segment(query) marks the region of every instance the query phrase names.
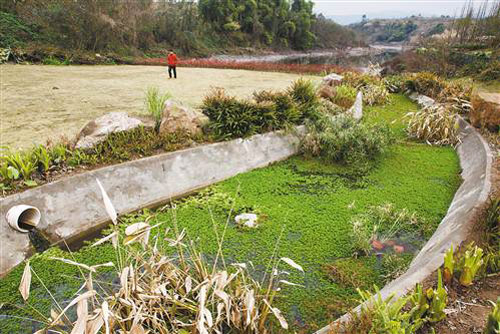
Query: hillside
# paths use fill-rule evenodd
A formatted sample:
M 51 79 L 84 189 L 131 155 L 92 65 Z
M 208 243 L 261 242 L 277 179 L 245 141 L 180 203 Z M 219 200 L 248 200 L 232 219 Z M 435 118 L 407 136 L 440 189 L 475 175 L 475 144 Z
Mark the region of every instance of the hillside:
M 374 19 L 366 20 L 362 22 L 349 25 L 348 27 L 359 33 L 365 38 L 367 43 L 407 43 L 414 44 L 422 37 L 427 37 L 443 33 L 452 22 L 452 18 L 448 17 L 430 18 L 412 16 L 412 17 L 397 19 Z

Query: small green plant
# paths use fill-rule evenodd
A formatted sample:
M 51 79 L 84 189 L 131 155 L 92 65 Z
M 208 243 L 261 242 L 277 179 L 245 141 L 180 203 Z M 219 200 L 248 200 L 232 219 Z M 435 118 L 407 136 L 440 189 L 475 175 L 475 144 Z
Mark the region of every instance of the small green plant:
M 366 303 L 362 307 L 362 313 L 366 313 L 370 314 L 371 322 L 371 327 L 368 333 L 375 333 L 394 334 L 414 333 L 416 329 L 415 324 L 412 323 L 411 314 L 403 311 L 403 309 L 407 303 L 409 298 L 405 297 L 395 298 L 395 295 L 391 295 L 385 300 L 381 297 L 379 289 L 375 286 L 375 294 L 357 289 L 363 303 Z
M 500 334 L 500 298 L 499 296 L 496 302 L 496 303 L 491 302 L 493 306 L 493 308 L 492 312 L 488 315 L 487 322 L 485 329 L 483 333 L 486 334 Z
M 443 272 L 444 280 L 447 285 L 449 285 L 452 283 L 452 279 L 453 277 L 455 264 L 454 253 L 453 245 L 451 245 L 450 249 L 445 253 L 444 260 L 444 267 Z
M 36 157 L 31 150 L 27 152 L 17 152 L 9 154 L 4 157 L 8 164 L 13 167 L 19 171 L 23 178 L 23 179 L 28 180 L 36 169 Z
M 152 116 L 155 122 L 155 128 L 158 132 L 162 121 L 163 111 L 165 107 L 165 102 L 172 96 L 168 93 L 160 94 L 158 87 L 149 87 L 146 92 L 145 103 L 146 109 L 148 113 Z
M 50 157 L 52 161 L 56 164 L 58 164 L 62 163 L 66 161 L 68 152 L 69 150 L 66 145 L 62 143 L 58 143 L 49 150 Z
M 46 173 L 49 169 L 51 164 L 51 158 L 49 153 L 46 148 L 43 145 L 39 145 L 33 149 L 33 152 L 37 159 L 38 163 L 38 164 L 41 168 L 42 172 Z
M 457 269 L 460 273 L 459 281 L 461 285 L 466 286 L 471 286 L 477 274 L 482 267 L 484 263 L 483 258 L 483 249 L 475 245 L 474 247 L 472 243 L 467 246 L 465 253 L 460 257 Z
M 444 310 L 447 304 L 447 293 L 443 285 L 441 272 L 438 268 L 438 281 L 436 290 L 429 288 L 426 292 L 426 297 L 429 302 L 429 307 L 427 315 L 427 319 L 431 322 L 438 322 L 442 320 L 446 317 Z

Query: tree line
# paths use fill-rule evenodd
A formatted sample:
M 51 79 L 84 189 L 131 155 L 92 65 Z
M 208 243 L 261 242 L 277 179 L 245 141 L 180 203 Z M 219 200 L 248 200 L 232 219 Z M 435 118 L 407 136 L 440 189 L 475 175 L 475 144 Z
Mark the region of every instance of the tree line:
M 309 0 L 129 0 L 0 0 L 1 10 L 1 24 L 6 27 L 0 34 L 0 42 L 4 47 L 8 44 L 38 43 L 79 50 L 98 52 L 108 51 L 123 54 L 131 54 L 139 52 L 151 52 L 166 48 L 173 48 L 182 53 L 194 55 L 201 55 L 236 47 L 276 48 L 304 50 L 314 48 L 328 48 L 354 44 L 356 37 L 354 33 L 321 16 L 313 15 L 313 3 Z

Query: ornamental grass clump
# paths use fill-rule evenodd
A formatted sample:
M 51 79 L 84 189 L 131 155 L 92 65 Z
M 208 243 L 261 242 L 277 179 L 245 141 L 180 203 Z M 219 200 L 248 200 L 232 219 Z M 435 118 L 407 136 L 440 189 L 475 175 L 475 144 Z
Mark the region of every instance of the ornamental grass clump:
M 441 145 L 454 145 L 460 142 L 459 118 L 457 114 L 443 106 L 433 106 L 431 107 L 424 108 L 416 112 L 409 113 L 405 116 L 409 118 L 407 129 L 408 134 L 412 137 L 425 141 L 430 144 Z
M 36 333 L 54 332 L 66 334 L 81 333 L 91 334 L 104 333 L 171 333 L 175 334 L 262 333 L 271 332 L 275 319 L 281 328 L 288 329 L 288 322 L 273 304 L 281 285 L 298 285 L 279 278 L 285 274 L 278 267 L 283 263 L 295 270 L 303 272 L 302 267 L 289 258 L 277 258 L 274 253 L 269 262 L 270 271 L 259 282 L 249 274 L 248 265 L 244 263 L 226 263 L 222 255 L 222 244 L 228 221 L 221 234 L 217 234 L 218 250 L 211 262 L 207 262 L 202 254 L 197 249 L 194 242 L 187 240 L 185 229 L 180 232 L 176 223 L 162 234 L 157 232 L 163 223 L 152 225 L 148 222 L 140 222 L 127 226 L 123 234 L 118 224 L 118 216 L 107 194 L 98 180 L 105 208 L 113 223 L 110 234 L 95 243 L 91 247 L 97 246 L 106 242 L 111 242 L 116 251 L 116 261 L 92 266 L 62 258 L 51 258 L 64 264 L 78 267 L 85 281 L 75 298 L 63 307 L 54 299 L 56 309 L 50 310 L 50 318 L 43 318 L 44 327 Z M 38 277 L 27 262 L 18 290 L 25 301 L 29 300 L 32 271 Z M 102 267 L 115 268 L 117 281 L 105 289 L 100 286 L 106 282 L 94 278 Z M 76 319 L 71 315 L 76 307 Z

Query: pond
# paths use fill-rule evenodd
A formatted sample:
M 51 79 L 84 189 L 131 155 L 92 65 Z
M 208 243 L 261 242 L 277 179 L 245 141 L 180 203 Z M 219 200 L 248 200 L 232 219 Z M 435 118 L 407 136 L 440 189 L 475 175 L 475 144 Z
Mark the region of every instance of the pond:
M 200 250 L 210 259 L 218 250 L 214 228 L 222 229 L 231 213 L 230 223 L 225 236 L 223 253 L 227 263 L 238 262 L 252 263 L 252 276 L 262 277 L 275 246 L 279 256 L 291 258 L 303 267 L 305 272 L 291 272 L 287 280 L 303 286 L 284 286 L 276 305 L 284 312 L 293 330 L 308 333 L 323 327 L 358 303 L 356 287 L 369 289 L 375 284 L 383 286 L 389 265 L 380 251 L 368 256 L 352 257 L 354 250 L 351 232 L 354 218 L 373 207 L 391 203 L 394 208 L 416 213 L 431 229 L 421 234 L 422 226 L 414 226 L 401 232 L 404 241 L 394 240 L 405 248 L 403 253 L 389 251 L 403 266 L 409 262 L 418 249 L 444 216 L 461 181 L 458 157 L 452 148 L 431 146 L 407 140 L 401 118 L 409 111 L 416 110 L 416 106 L 402 95 L 393 95 L 391 105 L 367 108 L 365 121 L 389 123 L 398 140 L 383 157 L 364 169 L 329 163 L 323 160 L 297 156 L 270 166 L 239 175 L 210 187 L 201 193 L 178 201 L 174 212 L 169 206 L 151 216 L 152 212 L 147 210 L 123 217 L 124 225 L 151 218 L 151 223 L 163 223 L 156 234 L 176 224 L 179 229 L 185 228 L 189 239 L 195 240 Z M 31 263 L 34 273 L 31 295 L 25 305 L 17 289 L 23 269 L 20 265 L 0 282 L 0 300 L 3 306 L 0 310 L 0 333 L 31 333 L 40 326 L 41 315 L 47 316 L 54 303 L 44 285 L 65 305 L 84 282 L 77 268 L 49 259 L 52 255 L 91 265 L 117 260 L 114 250 L 108 243 L 94 248 L 86 246 L 71 254 L 54 247 L 31 258 Z M 262 219 L 257 229 L 242 228 L 233 223 L 233 218 L 237 213 L 255 213 Z M 115 278 L 105 273 L 98 277 L 101 286 L 111 288 Z

